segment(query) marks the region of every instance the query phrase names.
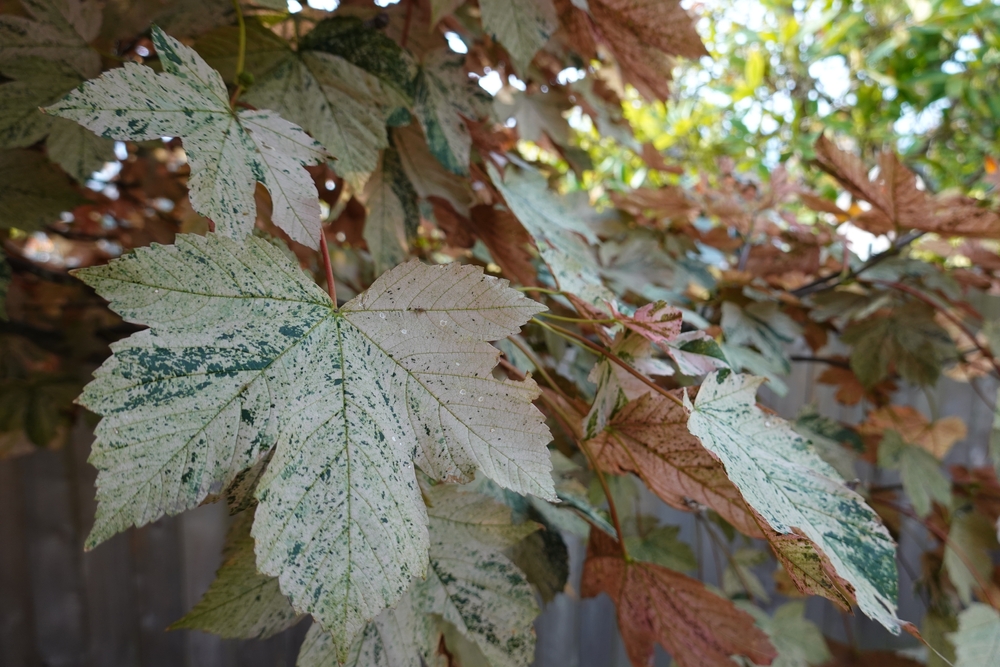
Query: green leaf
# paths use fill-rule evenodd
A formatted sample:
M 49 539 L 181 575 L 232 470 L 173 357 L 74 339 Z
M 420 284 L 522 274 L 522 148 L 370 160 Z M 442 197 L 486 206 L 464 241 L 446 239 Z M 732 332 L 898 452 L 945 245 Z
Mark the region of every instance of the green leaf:
M 691 412 L 688 425 L 691 432 L 722 461 L 730 478 L 742 493 L 745 499 L 776 532 L 783 534 L 798 533 L 811 540 L 828 559 L 837 574 L 852 585 L 862 612 L 898 634 L 902 622 L 896 617 L 897 577 L 894 543 L 885 528 L 860 496 L 845 486 L 836 471 L 819 457 L 811 444 L 796 434 L 784 420 L 764 413 L 756 406 L 755 394 L 763 379 L 723 371 L 704 381 L 693 406 L 685 399 Z
M 401 167 L 399 153 L 393 148 L 387 148 L 383 153 L 377 169 L 366 185 L 364 196 L 367 211 L 363 234 L 374 263 L 376 275 L 406 261 L 408 257 L 409 239 L 415 237 L 420 217 L 417 205 L 417 196 Z
M 344 16 L 333 16 L 319 22 L 300 42 L 300 51 L 320 51 L 340 57 L 374 75 L 401 94 L 408 103 L 414 96 L 414 82 L 417 72 L 417 67 L 409 53 L 404 50 L 394 41 L 381 32 L 369 26 L 358 17 Z
M 89 47 L 88 43 L 96 38 L 100 29 L 102 5 L 94 0 L 20 0 L 29 17 L 16 16 L 9 14 L 0 15 L 0 61 L 5 63 L 24 56 L 35 56 L 67 64 L 84 77 L 94 77 L 101 71 L 101 61 L 98 53 Z
M 212 584 L 195 607 L 182 618 L 171 625 L 171 629 L 194 629 L 212 633 L 227 638 L 265 639 L 297 623 L 301 618 L 279 589 L 278 579 L 260 574 L 256 568 L 253 539 L 250 532 L 254 517 L 253 510 L 239 514 L 229 529 L 223 551 L 223 561 Z
M 0 151 L 0 182 L 3 186 L 0 190 L 0 229 L 16 228 L 31 231 L 57 221 L 60 213 L 71 210 L 85 201 L 61 172 L 49 163 L 40 152 L 26 150 Z
M 251 236 L 244 245 L 213 235 L 179 235 L 175 246 L 143 248 L 108 265 L 76 272 L 126 319 L 151 327 L 114 345 L 114 356 L 101 367 L 78 401 L 102 417 L 90 460 L 98 469 L 98 510 L 90 547 L 123 529 L 190 508 L 223 489 L 275 448 L 255 493 L 259 501 L 253 530 L 260 572 L 276 576 L 298 612 L 310 613 L 346 648 L 354 634 L 385 607 L 394 604 L 426 564 L 426 519 L 410 458 L 428 474 L 442 480 L 470 479 L 478 468 L 502 487 L 554 499 L 547 444 L 550 436 L 532 402 L 538 392 L 533 382 L 498 381 L 490 375 L 500 353 L 485 341 L 511 335 L 541 306 L 471 266 L 430 267 L 415 261 L 393 269 L 340 309 L 274 245 Z
M 464 56 L 442 49 L 433 52 L 427 56 L 421 66 L 417 80 L 414 107 L 415 113 L 423 129 L 431 152 L 445 168 L 458 175 L 468 176 L 471 145 L 471 136 L 463 118 L 478 120 L 488 114 L 489 103 L 483 91 L 467 74 Z
M 293 239 L 316 249 L 319 245 L 320 213 L 316 189 L 304 165 L 320 163 L 326 156 L 325 150 L 297 126 L 268 111 L 232 110 L 223 80 L 195 51 L 153 27 L 153 41 L 165 72 L 158 74 L 148 67 L 129 63 L 88 82 L 61 101 L 45 109 L 49 113 L 76 121 L 102 136 L 122 140 L 149 140 L 171 135 L 183 138 L 192 173 L 188 182 L 190 199 L 195 210 L 213 219 L 219 233 L 238 239 L 252 232 L 257 214 L 254 199 L 255 182 L 260 182 L 271 192 L 273 221 Z
M 934 310 L 923 304 L 911 303 L 895 308 L 886 315 L 877 315 L 850 325 L 841 336 L 842 341 L 853 346 L 850 357 L 851 368 L 862 383 L 869 388 L 888 377 L 890 364 L 894 364 L 897 371 L 904 379 L 919 385 L 933 385 L 940 375 L 942 364 L 955 356 L 955 347 L 950 335 L 933 319 Z
M 592 231 L 572 216 L 560 200 L 548 189 L 544 178 L 536 172 L 508 170 L 503 179 L 493 165 L 488 166 L 490 176 L 511 211 L 534 239 L 539 252 L 561 289 L 577 296 L 589 303 L 606 308 L 605 302 L 614 300 L 614 296 L 603 284 L 595 256 L 584 238 L 596 238 Z
M 632 557 L 638 560 L 654 563 L 681 572 L 691 572 L 697 567 L 697 561 L 690 546 L 679 539 L 680 528 L 676 526 L 659 526 L 641 536 L 631 536 L 626 538 L 625 542 L 627 550 Z
M 918 515 L 925 518 L 932 510 L 932 501 L 936 501 L 945 507 L 949 507 L 951 502 L 951 482 L 942 472 L 940 462 L 931 454 L 922 448 L 906 443 L 898 432 L 890 429 L 885 432 L 878 446 L 878 466 L 899 471 L 904 489 Z
M 483 27 L 485 31 L 501 42 L 507 50 L 521 73 L 525 72 L 539 49 L 546 44 L 558 25 L 555 7 L 550 0 L 482 0 L 480 7 Z
M 753 616 L 758 626 L 766 632 L 772 644 L 778 652 L 778 656 L 769 667 L 818 667 L 827 663 L 832 657 L 822 633 L 816 625 L 805 617 L 805 603 L 800 601 L 787 602 L 776 609 L 770 618 L 764 611 L 749 602 L 735 601 L 736 606 Z
M 956 647 L 957 660 L 954 667 L 980 667 L 994 663 L 1000 651 L 1000 613 L 985 604 L 975 603 L 959 615 L 959 630 L 947 636 Z
M 108 161 L 115 160 L 114 142 L 96 135 L 72 121 L 45 115 L 38 108 L 55 102 L 82 83 L 83 79 L 68 65 L 35 57 L 20 59 L 8 65 L 0 65 L 0 72 L 11 81 L 0 86 L 0 148 L 14 148 L 29 147 L 47 136 L 46 151 L 50 160 L 54 161 L 79 182 L 85 182 Z
M 969 511 L 959 511 L 953 515 L 943 561 L 945 570 L 954 585 L 960 599 L 966 605 L 972 601 L 973 592 L 981 589 L 981 583 L 988 583 L 992 580 L 993 564 L 990 552 L 998 548 L 995 526 L 982 515 Z
M 305 51 L 298 54 L 291 54 L 254 85 L 246 95 L 246 100 L 259 108 L 274 109 L 312 134 L 335 158 L 334 170 L 356 188 L 360 188 L 377 165 L 379 151 L 388 145 L 386 130 L 386 109 L 399 94 L 390 95 L 378 78 L 342 58 L 318 51 Z

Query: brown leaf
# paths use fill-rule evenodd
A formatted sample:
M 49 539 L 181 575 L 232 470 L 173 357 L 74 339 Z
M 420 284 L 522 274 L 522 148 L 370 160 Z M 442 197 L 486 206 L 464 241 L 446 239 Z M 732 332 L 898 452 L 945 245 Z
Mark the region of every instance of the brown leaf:
M 589 5 L 591 14 L 604 43 L 613 54 L 621 70 L 623 78 L 649 100 L 666 99 L 669 95 L 669 83 L 672 77 L 673 55 L 696 59 L 707 54 L 690 16 L 681 6 L 679 0 L 593 0 Z
M 622 210 L 635 216 L 640 216 L 648 214 L 655 218 L 687 217 L 697 210 L 697 206 L 688 196 L 682 188 L 675 186 L 665 186 L 660 188 L 640 188 L 624 192 L 611 192 L 610 197 L 615 206 Z
M 650 168 L 661 171 L 673 174 L 680 175 L 684 173 L 683 167 L 668 164 L 661 153 L 655 147 L 652 143 L 647 142 L 642 145 L 641 156 L 643 160 Z
M 921 663 L 889 651 L 878 650 L 870 651 L 860 651 L 848 645 L 827 639 L 828 648 L 834 657 L 821 667 L 920 667 Z
M 817 595 L 827 598 L 843 611 L 848 612 L 855 598 L 853 587 L 836 573 L 828 558 L 811 540 L 797 533 L 782 534 L 773 530 L 761 516 L 757 515 L 759 524 L 791 583 L 798 592 L 805 595 Z
M 864 435 L 881 435 L 888 429 L 897 431 L 906 442 L 920 447 L 937 458 L 942 459 L 956 442 L 966 437 L 967 431 L 965 423 L 961 418 L 953 416 L 942 418 L 930 423 L 925 416 L 910 406 L 890 405 L 870 412 L 864 423 L 857 428 Z
M 682 319 L 682 312 L 661 301 L 647 304 L 637 309 L 633 315 L 629 316 L 620 313 L 614 303 L 610 304 L 613 316 L 623 325 L 630 330 L 635 332 L 654 343 L 663 343 L 676 337 L 681 333 Z
M 530 249 L 533 245 L 531 237 L 514 215 L 506 210 L 501 210 L 485 205 L 479 205 L 471 208 L 471 229 L 485 244 L 494 260 L 502 269 L 505 276 L 515 283 L 527 286 L 537 285 L 537 275 L 532 260 L 533 255 Z
M 877 405 L 883 405 L 889 402 L 892 394 L 896 389 L 896 385 L 890 380 L 883 381 L 874 386 L 871 390 L 867 390 L 850 368 L 831 365 L 822 372 L 816 380 L 820 383 L 838 387 L 835 397 L 837 401 L 845 405 L 857 405 L 865 396 Z M 847 358 L 841 358 L 845 363 Z
M 754 537 L 763 537 L 762 532 L 739 492 L 728 478 L 722 465 L 687 429 L 688 413 L 683 407 L 658 394 L 648 393 L 629 403 L 613 417 L 604 431 L 587 443 L 601 469 L 614 474 L 635 473 L 658 496 L 673 507 L 684 510 L 692 510 L 691 501 L 712 508 L 742 533 Z M 673 393 L 680 398 L 680 391 Z
M 475 238 L 469 229 L 470 224 L 468 219 L 457 212 L 447 200 L 436 196 L 432 196 L 427 198 L 432 207 L 438 226 L 445 235 L 448 244 L 460 248 L 471 248 L 475 242 Z
M 652 664 L 655 644 L 659 643 L 673 658 L 680 667 L 732 667 L 731 655 L 743 655 L 760 665 L 769 665 L 777 655 L 766 634 L 756 627 L 751 616 L 736 608 L 730 601 L 711 592 L 699 581 L 661 566 L 637 561 L 625 562 L 615 540 L 595 529 L 591 533 L 581 586 L 582 597 L 594 597 L 603 592 L 608 594 L 616 605 L 619 625 L 628 655 L 634 667 L 646 667 Z

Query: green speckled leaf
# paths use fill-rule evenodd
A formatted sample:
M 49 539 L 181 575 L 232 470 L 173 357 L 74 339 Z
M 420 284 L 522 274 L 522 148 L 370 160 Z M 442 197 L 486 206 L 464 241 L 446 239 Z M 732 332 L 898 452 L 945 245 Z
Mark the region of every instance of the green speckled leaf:
M 37 151 L 19 150 L 0 151 L 0 229 L 16 228 L 30 231 L 58 221 L 60 213 L 71 210 L 86 200 L 73 188 L 68 178 L 46 160 L 45 156 Z
M 102 4 L 94 0 L 21 0 L 22 5 L 31 18 L 9 15 L 0 15 L 0 62 L 7 62 L 15 58 L 27 56 L 35 56 L 64 63 L 72 67 L 84 77 L 96 76 L 100 72 L 101 62 L 98 53 L 89 47 L 88 43 L 97 37 L 102 18 Z
M 1000 612 L 985 604 L 975 603 L 959 615 L 959 628 L 957 632 L 949 634 L 948 638 L 955 645 L 957 660 L 954 667 L 981 667 L 994 664 L 1000 652 Z
M 410 460 L 440 480 L 468 480 L 478 469 L 504 487 L 553 499 L 547 429 L 532 402 L 538 390 L 534 383 L 495 380 L 491 374 L 499 352 L 486 342 L 513 334 L 540 306 L 473 266 L 432 267 L 413 261 L 384 274 L 371 288 L 340 309 L 275 246 L 251 236 L 244 245 L 214 234 L 177 236 L 176 245 L 146 247 L 108 265 L 77 272 L 126 319 L 151 327 L 120 342 L 78 401 L 102 417 L 90 460 L 98 469 L 98 514 L 88 543 L 92 546 L 123 529 L 189 508 L 224 489 L 275 447 L 255 492 L 259 502 L 253 529 L 259 570 L 278 579 L 297 611 L 312 614 L 345 648 L 365 623 L 396 601 L 426 566 L 426 517 Z
M 413 89 L 417 68 L 410 54 L 382 32 L 368 25 L 358 17 L 344 16 L 333 16 L 319 22 L 300 42 L 300 49 L 304 51 L 320 51 L 340 57 L 376 76 L 386 84 L 394 88 L 409 102 L 413 97 Z
M 172 625 L 171 629 L 194 629 L 212 633 L 227 638 L 244 638 L 261 639 L 269 637 L 293 625 L 301 619 L 281 592 L 277 579 L 260 574 L 256 568 L 254 544 L 250 531 L 254 516 L 253 510 L 243 512 L 236 518 L 229 530 L 223 552 L 223 562 L 212 584 L 196 606 L 183 617 Z
M 706 379 L 692 407 L 685 393 L 690 415 L 688 425 L 691 432 L 722 461 L 730 478 L 740 490 L 748 504 L 778 533 L 787 534 L 799 531 L 827 556 L 835 572 L 852 585 L 861 611 L 897 634 L 902 624 L 895 613 L 898 586 L 894 543 L 885 528 L 860 496 L 845 486 L 836 471 L 819 457 L 811 443 L 796 434 L 785 420 L 764 413 L 756 406 L 755 395 L 763 379 L 723 371 Z
M 392 86 L 343 57 L 316 50 L 302 50 L 297 53 L 281 38 L 255 21 L 247 23 L 246 69 L 257 80 L 244 95 L 245 100 L 259 109 L 271 109 L 305 129 L 331 153 L 334 169 L 356 189 L 361 189 L 369 174 L 375 170 L 380 150 L 387 146 L 386 110 L 407 104 L 407 100 Z M 194 47 L 229 81 L 234 77 L 239 41 L 239 29 L 227 27 L 212 32 L 199 40 Z
M 416 230 L 419 223 L 419 211 L 417 205 L 417 195 L 402 169 L 398 152 L 393 148 L 387 148 L 383 153 L 377 169 L 366 185 L 364 196 L 367 212 L 363 234 L 374 263 L 376 276 L 408 259 L 408 239 L 416 235 Z
M 432 52 L 424 59 L 417 80 L 414 111 L 421 124 L 431 152 L 449 171 L 459 175 L 467 175 L 472 141 L 463 117 L 476 121 L 489 114 L 489 103 L 481 88 L 469 78 L 462 55 L 445 49 Z
M 482 0 L 480 4 L 483 28 L 503 44 L 522 73 L 527 69 L 538 50 L 545 45 L 558 25 L 555 7 L 550 0 Z
M 524 576 L 502 552 L 538 530 L 539 525 L 529 522 L 512 526 L 510 508 L 481 495 L 465 491 L 453 485 L 439 485 L 427 491 L 430 541 L 430 563 L 426 579 L 417 579 L 395 608 L 385 610 L 368 625 L 351 646 L 345 664 L 354 667 L 420 667 L 422 658 L 427 665 L 438 665 L 439 618 L 454 627 L 467 640 L 473 642 L 494 667 L 525 667 L 533 658 L 534 640 L 533 621 L 539 612 L 532 590 Z M 298 667 L 324 667 L 337 665 L 337 643 L 329 634 L 313 626 L 299 654 Z
M 493 667 L 523 667 L 533 660 L 535 639 L 532 624 L 539 611 L 532 589 L 522 574 L 501 551 L 538 529 L 538 525 L 530 522 L 511 525 L 509 508 L 477 494 L 467 493 L 452 486 L 438 486 L 430 491 L 430 565 L 426 581 L 417 582 L 412 594 L 421 611 L 438 615 L 456 627 L 463 636 L 475 643 Z
M 317 51 L 308 51 L 291 55 L 248 91 L 247 100 L 259 108 L 274 109 L 311 133 L 334 157 L 333 169 L 356 188 L 362 187 L 369 174 L 376 169 L 379 150 L 387 146 L 385 109 L 394 97 L 375 76 L 339 57 Z
M 614 300 L 614 296 L 603 284 L 596 259 L 586 239 L 596 242 L 598 238 L 562 204 L 555 194 L 549 191 L 545 179 L 535 172 L 508 170 L 504 178 L 489 164 L 489 172 L 492 180 L 510 209 L 533 238 L 540 254 L 558 283 L 559 288 L 573 294 L 590 303 L 606 308 L 605 302 Z
M 74 122 L 46 115 L 40 111 L 39 107 L 55 102 L 82 83 L 81 77 L 68 65 L 35 57 L 28 57 L 0 67 L 0 72 L 11 81 L 0 86 L 0 148 L 18 148 L 31 146 L 47 136 L 46 148 L 48 156 L 79 182 L 84 182 L 106 162 L 115 159 L 113 141 L 96 135 Z
M 254 198 L 255 182 L 263 183 L 271 193 L 273 221 L 293 239 L 315 248 L 319 245 L 320 214 L 316 188 L 303 166 L 322 162 L 327 152 L 297 126 L 269 111 L 231 110 L 223 80 L 196 52 L 154 27 L 153 40 L 165 72 L 158 74 L 148 67 L 129 63 L 103 74 L 45 110 L 49 113 L 76 121 L 104 137 L 122 140 L 146 140 L 179 135 L 184 141 L 191 169 L 188 194 L 196 211 L 213 219 L 219 233 L 240 239 L 252 231 L 257 213 Z

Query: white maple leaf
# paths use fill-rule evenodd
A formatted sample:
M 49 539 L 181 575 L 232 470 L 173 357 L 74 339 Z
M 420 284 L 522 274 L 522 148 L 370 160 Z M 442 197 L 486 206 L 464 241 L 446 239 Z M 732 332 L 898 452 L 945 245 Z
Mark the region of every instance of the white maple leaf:
M 176 245 L 146 247 L 110 264 L 76 272 L 128 320 L 151 327 L 112 346 L 114 354 L 99 370 L 78 401 L 102 417 L 90 460 L 98 469 L 98 510 L 90 546 L 121 530 L 190 508 L 230 485 L 274 449 L 255 493 L 259 501 L 253 530 L 259 570 L 277 577 L 298 612 L 312 613 L 342 646 L 385 607 L 394 604 L 426 566 L 427 520 L 410 459 L 439 480 L 469 480 L 478 469 L 505 488 L 554 499 L 547 444 L 551 437 L 532 401 L 538 393 L 535 384 L 493 378 L 499 352 L 486 342 L 510 335 L 542 307 L 474 266 L 431 267 L 413 260 L 384 274 L 366 291 L 337 311 L 328 296 L 274 246 L 251 236 L 244 245 L 217 235 L 178 235 Z
M 395 609 L 386 609 L 365 628 L 348 651 L 345 664 L 351 667 L 420 667 L 422 658 L 427 665 L 434 665 L 440 636 L 439 618 L 454 627 L 462 637 L 473 643 L 493 667 L 522 667 L 530 663 L 534 654 L 535 639 L 532 624 L 539 612 L 532 589 L 522 572 L 503 554 L 503 550 L 537 530 L 540 525 L 530 522 L 512 525 L 510 508 L 495 501 L 452 485 L 439 485 L 428 490 L 430 542 L 429 567 L 426 579 L 417 579 Z M 298 661 L 298 667 L 323 667 L 334 663 L 341 654 L 334 639 L 320 628 L 314 626 L 305 640 Z
M 75 121 L 106 138 L 122 140 L 148 140 L 168 136 L 182 137 L 191 168 L 189 195 L 194 209 L 213 220 L 219 233 L 239 239 L 252 231 L 256 216 L 254 197 L 255 182 L 261 182 L 271 193 L 273 221 L 293 239 L 314 248 L 319 248 L 320 212 L 315 184 L 302 166 L 321 163 L 328 153 L 300 128 L 270 111 L 232 110 L 222 78 L 196 52 L 154 27 L 151 35 L 165 72 L 158 74 L 147 67 L 130 62 L 88 82 L 62 100 L 46 108 L 46 112 Z
M 988 605 L 975 602 L 958 616 L 959 626 L 957 631 L 946 635 L 956 649 L 956 658 L 955 667 L 978 667 L 993 664 L 1000 650 L 1000 613 Z
M 686 393 L 684 398 L 691 412 L 688 423 L 689 430 L 721 460 L 729 477 L 738 488 L 746 501 L 777 532 L 783 534 L 797 533 L 808 538 L 826 555 L 837 574 L 853 586 L 859 606 L 864 613 L 898 635 L 902 625 L 895 612 L 898 587 L 894 542 L 874 511 L 866 505 L 862 497 L 847 487 L 837 472 L 820 458 L 812 444 L 794 432 L 788 423 L 777 417 L 767 415 L 756 406 L 755 395 L 764 379 L 722 371 L 706 378 L 692 407 Z

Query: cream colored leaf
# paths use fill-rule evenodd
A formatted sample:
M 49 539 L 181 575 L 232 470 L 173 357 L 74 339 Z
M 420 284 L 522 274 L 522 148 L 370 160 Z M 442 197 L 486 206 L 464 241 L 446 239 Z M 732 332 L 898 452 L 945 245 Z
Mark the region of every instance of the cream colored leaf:
M 121 140 L 149 140 L 171 135 L 183 138 L 191 170 L 188 193 L 195 210 L 213 219 L 219 233 L 239 239 L 252 231 L 257 213 L 254 198 L 255 182 L 260 182 L 271 192 L 273 221 L 296 241 L 318 249 L 320 228 L 320 212 L 316 189 L 304 165 L 320 163 L 328 153 L 299 127 L 268 111 L 241 110 L 234 113 L 223 80 L 196 52 L 154 27 L 153 41 L 165 71 L 159 74 L 147 67 L 130 62 L 88 82 L 62 100 L 46 108 L 47 113 L 73 120 L 104 137 Z
M 959 630 L 947 636 L 955 646 L 957 659 L 954 667 L 981 667 L 995 663 L 997 657 L 1000 653 L 1000 613 L 986 604 L 975 603 L 959 615 Z
M 172 625 L 171 629 L 187 628 L 209 632 L 227 638 L 263 639 L 282 631 L 302 619 L 281 592 L 277 579 L 258 573 L 250 529 L 253 521 L 253 510 L 242 512 L 230 527 L 223 552 L 223 562 L 212 584 L 196 606 L 183 617 Z
M 755 394 L 763 379 L 723 371 L 705 379 L 693 406 L 685 394 L 690 412 L 688 428 L 724 465 L 727 473 L 746 501 L 777 532 L 783 534 L 799 533 L 813 542 L 828 559 L 834 572 L 852 585 L 861 611 L 897 634 L 902 624 L 895 614 L 898 587 L 894 542 L 876 515 L 858 494 L 848 488 L 835 470 L 820 458 L 811 443 L 796 434 L 785 420 L 766 414 L 756 406 Z
M 531 402 L 537 394 L 535 383 L 493 379 L 498 350 L 486 342 L 510 335 L 542 307 L 477 268 L 455 264 L 437 268 L 413 261 L 384 274 L 370 289 L 336 311 L 327 296 L 273 245 L 251 236 L 244 246 L 221 236 L 179 235 L 175 246 L 142 248 L 123 259 L 76 274 L 106 297 L 125 319 L 151 327 L 120 342 L 78 400 L 102 417 L 90 461 L 98 468 L 98 512 L 90 546 L 123 529 L 187 509 L 227 487 L 274 448 L 273 456 L 256 489 L 258 504 L 253 532 L 260 571 L 276 577 L 297 611 L 312 614 L 346 652 L 355 633 L 386 607 L 394 604 L 426 566 L 426 517 L 410 459 L 441 480 L 469 480 L 478 469 L 507 489 L 554 499 L 546 426 Z

